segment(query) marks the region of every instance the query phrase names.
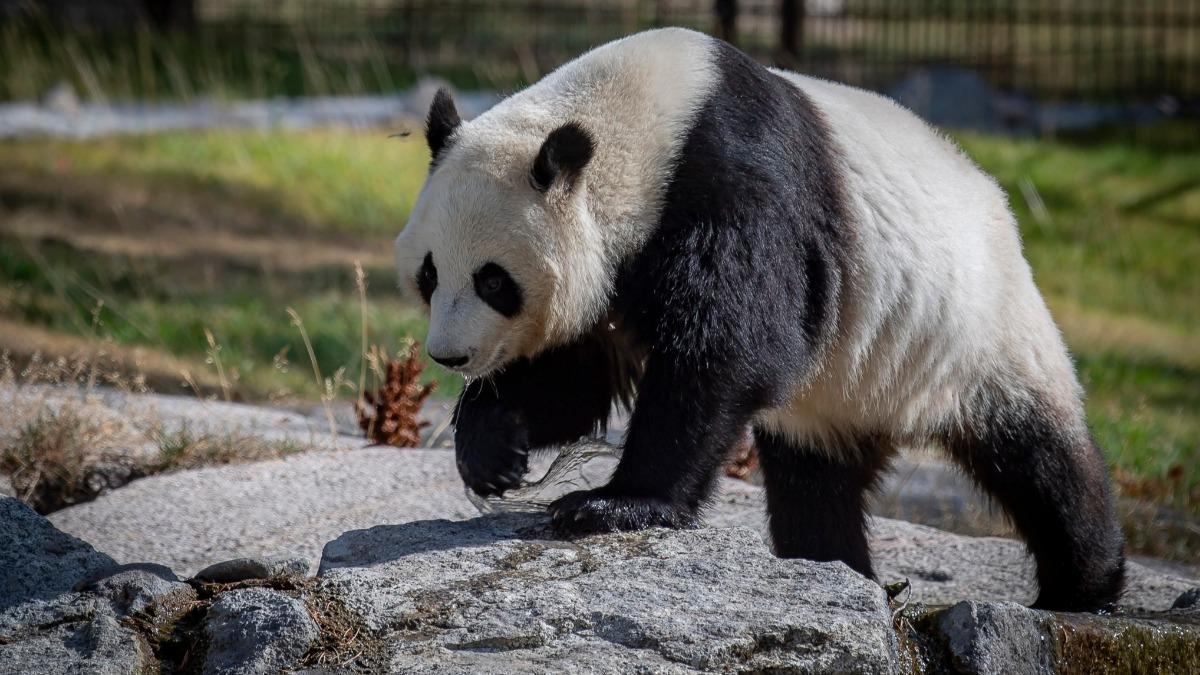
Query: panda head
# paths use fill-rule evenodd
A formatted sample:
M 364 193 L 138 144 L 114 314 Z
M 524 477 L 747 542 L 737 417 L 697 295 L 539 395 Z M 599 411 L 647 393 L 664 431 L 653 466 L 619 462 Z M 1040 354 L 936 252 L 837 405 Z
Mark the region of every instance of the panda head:
M 543 115 L 500 109 L 467 123 L 462 121 L 448 92 L 439 90 L 428 115 L 426 136 L 432 156 L 431 169 L 405 228 L 395 242 L 400 285 L 427 306 L 431 322 L 425 345 L 432 359 L 469 377 L 484 377 L 517 358 L 529 357 L 586 329 L 599 317 L 608 284 L 601 243 L 587 203 L 585 182 L 595 148 L 591 135 L 579 124 L 568 120 L 549 125 Z

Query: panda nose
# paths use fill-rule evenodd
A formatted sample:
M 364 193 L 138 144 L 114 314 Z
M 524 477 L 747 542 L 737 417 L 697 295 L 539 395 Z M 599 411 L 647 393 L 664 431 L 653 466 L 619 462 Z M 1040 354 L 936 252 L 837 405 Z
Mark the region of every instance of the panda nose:
M 459 367 L 465 365 L 469 360 L 469 356 L 440 356 L 430 353 L 430 357 L 436 362 L 444 366 L 451 368 Z

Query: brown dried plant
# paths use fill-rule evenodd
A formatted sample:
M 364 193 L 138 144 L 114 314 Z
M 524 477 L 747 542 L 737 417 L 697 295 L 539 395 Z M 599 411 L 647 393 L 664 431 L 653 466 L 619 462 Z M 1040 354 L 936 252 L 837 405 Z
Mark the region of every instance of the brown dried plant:
M 418 345 L 411 343 L 406 354 L 400 351 L 394 359 L 388 358 L 386 352 L 373 347 L 368 358 L 376 374 L 382 381 L 381 387 L 374 393 L 365 391 L 355 406 L 359 424 L 368 439 L 375 443 L 404 447 L 418 447 L 421 443 L 420 430 L 429 423 L 418 420 L 418 414 L 424 402 L 435 388 L 436 383 L 421 384 L 420 376 L 424 366 L 420 359 Z
M 749 479 L 759 466 L 759 460 L 751 433 L 745 433 L 734 448 L 726 465 L 725 472 L 727 476 L 742 479 Z

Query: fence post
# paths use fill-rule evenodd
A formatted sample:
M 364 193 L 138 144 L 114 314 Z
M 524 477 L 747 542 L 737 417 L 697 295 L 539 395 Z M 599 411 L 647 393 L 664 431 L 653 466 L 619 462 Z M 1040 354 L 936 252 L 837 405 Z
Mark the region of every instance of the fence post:
M 790 66 L 799 62 L 802 46 L 804 22 L 806 14 L 804 0 L 780 0 L 779 14 L 781 59 L 785 65 Z
M 715 32 L 717 37 L 730 43 L 736 43 L 736 28 L 738 9 L 737 0 L 715 0 L 713 10 L 716 22 Z

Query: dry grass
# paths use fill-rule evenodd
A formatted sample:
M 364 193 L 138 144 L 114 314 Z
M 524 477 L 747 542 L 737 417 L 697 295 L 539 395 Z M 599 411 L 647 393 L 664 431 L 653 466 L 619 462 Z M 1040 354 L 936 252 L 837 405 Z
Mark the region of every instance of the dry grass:
M 128 437 L 127 431 L 90 420 L 78 410 L 61 406 L 57 411 L 42 410 L 36 418 L 22 427 L 13 441 L 0 446 L 0 473 L 8 474 L 17 497 L 43 514 L 88 501 L 137 479 L 158 474 L 221 465 L 279 458 L 303 451 L 306 447 L 292 440 L 269 440 L 237 433 L 195 433 L 185 427 L 168 431 L 151 430 L 147 433 L 155 447 L 154 452 L 137 452 L 118 441 Z
M 210 466 L 260 461 L 279 458 L 305 451 L 306 445 L 292 440 L 271 440 L 240 433 L 195 433 L 186 427 L 166 432 L 156 432 L 152 434 L 158 449 L 158 456 L 149 465 L 148 475 L 201 468 Z
M 12 442 L 0 447 L 0 472 L 8 475 L 17 497 L 41 513 L 48 513 L 73 504 L 89 501 L 108 489 L 110 481 L 105 473 L 97 470 L 94 460 L 94 449 L 107 441 L 105 429 L 84 420 L 76 411 L 64 410 L 57 412 L 44 412 L 21 428 Z M 133 467 L 112 467 L 112 471 L 125 469 L 135 479 Z
M 41 513 L 49 513 L 71 505 L 86 502 L 141 477 L 208 466 L 278 458 L 306 450 L 310 445 L 291 440 L 266 439 L 241 433 L 197 433 L 185 426 L 173 426 L 139 415 L 123 415 L 103 402 L 101 386 L 130 394 L 146 393 L 145 377 L 128 378 L 120 371 L 107 369 L 103 362 L 83 358 L 46 361 L 36 355 L 26 364 L 20 366 L 6 353 L 0 355 L 0 404 L 5 405 L 7 416 L 0 428 L 0 474 L 7 475 L 17 497 Z

